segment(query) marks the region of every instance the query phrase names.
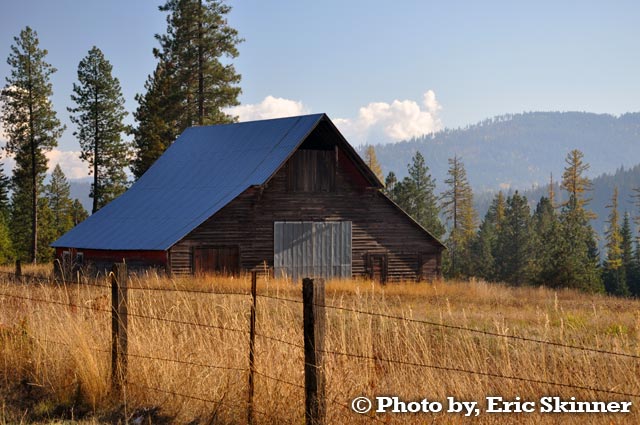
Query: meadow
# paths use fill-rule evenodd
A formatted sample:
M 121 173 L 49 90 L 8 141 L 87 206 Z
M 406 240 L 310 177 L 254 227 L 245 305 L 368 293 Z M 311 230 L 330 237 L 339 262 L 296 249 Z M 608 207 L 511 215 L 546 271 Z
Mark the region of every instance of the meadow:
M 537 287 L 511 287 L 477 281 L 379 284 L 364 280 L 344 280 L 327 282 L 325 359 L 328 423 L 476 423 L 481 424 L 640 423 L 640 301 Z M 129 294 L 128 375 L 121 394 L 112 392 L 110 375 L 111 323 L 108 279 L 90 280 L 90 285 L 17 282 L 4 274 L 0 278 L 0 424 L 17 423 L 188 423 L 234 424 L 247 422 L 250 288 L 249 275 L 236 278 L 213 276 L 170 279 L 153 274 L 131 277 Z M 258 281 L 255 403 L 255 423 L 304 423 L 304 370 L 301 283 L 260 277 Z M 487 396 L 537 401 L 544 396 L 574 397 L 578 400 L 634 402 L 630 413 L 485 413 Z M 463 413 L 385 413 L 358 415 L 350 410 L 351 399 L 360 396 L 397 396 L 406 401 L 428 399 L 446 404 L 447 397 L 479 402 L 480 415 L 466 418 Z M 25 269 L 24 273 L 47 278 L 50 268 Z

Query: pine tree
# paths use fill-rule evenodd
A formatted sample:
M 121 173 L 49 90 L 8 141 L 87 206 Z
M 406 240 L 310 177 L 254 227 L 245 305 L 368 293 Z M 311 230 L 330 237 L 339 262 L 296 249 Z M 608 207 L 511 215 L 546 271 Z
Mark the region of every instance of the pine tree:
M 532 218 L 532 240 L 533 246 L 532 283 L 553 287 L 562 286 L 563 283 L 558 281 L 558 266 L 557 261 L 560 256 L 561 251 L 565 249 L 563 240 L 561 236 L 560 222 L 556 213 L 551 199 L 546 197 L 541 197 L 537 205 Z
M 506 205 L 503 193 L 501 191 L 497 193 L 488 209 L 475 237 L 471 243 L 470 250 L 471 261 L 470 274 L 474 276 L 480 277 L 488 281 L 494 281 L 497 279 L 496 270 L 496 264 L 500 259 L 495 257 L 498 255 L 497 248 L 497 239 L 498 233 L 504 221 Z
M 568 155 L 566 160 L 567 164 L 563 176 L 561 187 L 568 192 L 568 201 L 563 204 L 562 211 L 560 216 L 563 244 L 566 249 L 561 252 L 558 262 L 558 278 L 562 286 L 579 288 L 589 291 L 600 292 L 604 290 L 598 265 L 597 244 L 595 240 L 595 233 L 588 221 L 596 216 L 587 209 L 589 201 L 585 194 L 591 189 L 591 182 L 584 174 L 590 166 L 582 161 L 583 155 L 579 150 L 573 150 Z
M 51 223 L 53 230 L 53 240 L 57 239 L 73 227 L 72 214 L 72 202 L 70 198 L 70 185 L 58 163 L 51 174 L 50 182 L 46 187 L 45 195 L 48 201 L 48 206 L 51 213 Z
M 429 231 L 434 237 L 439 238 L 445 233 L 445 229 L 438 216 L 439 210 L 435 193 L 435 181 L 429 173 L 429 169 L 425 163 L 424 158 L 420 152 L 417 152 L 412 159 L 412 163 L 408 165 L 408 177 L 403 180 L 406 189 L 411 200 L 407 211 L 415 220 Z
M 0 264 L 5 264 L 9 263 L 13 261 L 15 256 L 8 226 L 8 220 L 6 215 L 0 215 Z
M 174 118 L 177 114 L 176 110 L 179 106 L 175 101 L 166 101 L 171 97 L 170 88 L 170 71 L 171 65 L 159 62 L 153 75 L 149 76 L 145 84 L 146 94 L 137 94 L 135 98 L 139 105 L 133 115 L 138 125 L 132 129 L 135 156 L 132 162 L 132 172 L 136 178 L 141 177 L 144 173 L 169 146 L 179 134 Z
M 158 120 L 162 127 L 167 126 L 167 131 L 154 132 L 154 137 L 166 135 L 171 139 L 162 138 L 148 145 L 137 136 L 136 143 L 138 150 L 134 169 L 136 176 L 141 175 L 156 158 L 157 150 L 164 151 L 185 128 L 195 125 L 208 125 L 232 122 L 234 118 L 224 113 L 224 108 L 239 104 L 237 99 L 241 91 L 237 85 L 241 79 L 232 64 L 223 63 L 238 56 L 237 44 L 242 41 L 236 30 L 228 25 L 225 17 L 232 9 L 218 0 L 167 0 L 160 10 L 168 13 L 166 34 L 156 36 L 161 48 L 153 51 L 160 64 L 146 88 L 155 90 L 154 99 L 144 96 L 136 115 L 140 128 L 137 133 L 149 131 L 153 123 L 140 121 L 145 119 Z
M 626 279 L 625 268 L 623 264 L 623 256 L 622 247 L 623 239 L 619 223 L 618 200 L 618 188 L 615 186 L 611 204 L 606 207 L 611 210 L 608 219 L 608 228 L 606 232 L 607 243 L 606 244 L 607 254 L 604 269 L 604 285 L 608 293 L 621 296 L 625 296 L 629 295 Z
M 6 78 L 6 84 L 2 92 L 2 114 L 8 141 L 6 145 L 7 152 L 14 155 L 16 163 L 12 181 L 13 188 L 11 228 L 15 248 L 19 257 L 26 257 L 35 263 L 38 258 L 38 242 L 42 239 L 38 234 L 40 229 L 38 213 L 40 209 L 38 205 L 47 166 L 45 153 L 57 145 L 57 140 L 64 130 L 59 121 L 49 99 L 52 95 L 52 87 L 49 78 L 57 70 L 45 61 L 47 51 L 39 48 L 39 43 L 36 32 L 27 26 L 18 36 L 14 38 L 15 44 L 11 46 L 11 52 L 7 61 L 11 68 L 11 76 Z
M 39 226 L 40 230 L 38 233 L 38 242 L 37 261 L 41 263 L 51 262 L 54 254 L 54 249 L 49 246 L 56 240 L 56 232 L 54 226 L 54 222 L 53 213 L 50 209 L 48 199 L 43 196 L 38 199 Z
M 384 179 L 384 177 L 380 163 L 378 162 L 374 147 L 372 145 L 368 145 L 365 150 L 364 160 L 367 165 L 376 176 L 382 182 Z
M 74 199 L 71 206 L 71 211 L 70 215 L 73 226 L 76 226 L 87 218 L 88 218 L 88 213 L 81 203 L 78 199 Z
M 503 222 L 498 232 L 497 251 L 497 263 L 496 272 L 498 280 L 518 285 L 530 282 L 533 259 L 533 246 L 531 232 L 531 221 L 530 212 L 526 197 L 522 196 L 517 191 L 505 201 L 507 205 Z
M 450 230 L 447 245 L 450 264 L 447 275 L 455 277 L 468 274 L 470 267 L 467 251 L 476 231 L 476 215 L 473 205 L 473 196 L 471 188 L 468 182 L 465 169 L 461 159 L 456 156 L 449 160 L 448 178 L 444 181 L 448 188 L 442 195 L 441 207 L 450 226 Z
M 4 170 L 4 165 L 0 162 L 0 214 L 5 220 L 5 224 L 9 217 L 10 207 L 10 202 L 9 193 L 11 181 L 9 177 L 5 175 Z
M 632 288 L 636 288 L 636 283 L 638 270 L 633 248 L 633 236 L 631 228 L 631 219 L 629 214 L 625 212 L 623 219 L 622 226 L 620 227 L 621 243 L 621 250 L 622 268 L 624 269 L 625 279 L 625 283 L 627 291 L 626 295 L 631 295 Z
M 71 120 L 78 128 L 73 134 L 78 137 L 81 148 L 81 159 L 88 162 L 93 179 L 90 196 L 93 200 L 92 213 L 96 212 L 103 206 L 120 195 L 126 190 L 127 180 L 125 169 L 129 163 L 129 145 L 122 140 L 122 134 L 127 128 L 122 122 L 127 113 L 124 108 L 124 101 L 118 79 L 113 77 L 111 65 L 100 50 L 94 46 L 79 64 L 77 73 L 78 77 L 78 84 L 74 83 L 71 98 L 77 106 L 68 110 L 72 113 Z
M 389 198 L 395 201 L 394 196 L 394 190 L 397 183 L 397 179 L 394 172 L 392 170 L 387 176 L 385 179 L 385 192 Z

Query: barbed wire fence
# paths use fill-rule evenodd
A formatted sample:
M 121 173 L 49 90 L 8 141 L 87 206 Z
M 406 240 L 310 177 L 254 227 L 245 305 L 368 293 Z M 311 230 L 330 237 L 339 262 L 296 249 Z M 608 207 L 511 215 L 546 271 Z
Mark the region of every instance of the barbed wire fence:
M 130 284 L 125 264 L 115 264 L 109 278 L 111 284 L 101 283 L 87 279 L 69 280 L 57 283 L 93 286 L 111 290 L 111 308 L 104 308 L 11 293 L 4 291 L 0 292 L 1 299 L 11 299 L 62 306 L 74 309 L 82 309 L 111 315 L 111 350 L 89 346 L 90 351 L 111 355 L 111 385 L 113 392 L 125 398 L 123 388 L 128 385 L 151 391 L 210 404 L 214 409 L 230 403 L 225 401 L 211 399 L 197 394 L 189 394 L 141 384 L 128 380 L 128 357 L 216 370 L 228 370 L 247 374 L 248 388 L 247 400 L 239 402 L 247 409 L 247 423 L 252 424 L 256 423 L 256 415 L 272 419 L 271 414 L 257 409 L 253 399 L 256 376 L 304 391 L 305 395 L 305 418 L 307 424 L 319 424 L 325 422 L 327 402 L 351 412 L 351 406 L 326 395 L 325 356 L 349 358 L 358 361 L 385 363 L 421 369 L 430 369 L 448 373 L 481 376 L 486 378 L 573 389 L 608 395 L 640 398 L 640 394 L 611 388 L 606 388 L 482 371 L 472 369 L 345 351 L 325 349 L 326 318 L 330 311 L 353 313 L 411 324 L 504 339 L 589 353 L 614 358 L 622 358 L 640 362 L 640 356 L 635 354 L 540 339 L 394 315 L 341 306 L 331 305 L 325 302 L 324 279 L 303 279 L 302 299 L 284 297 L 265 293 L 257 294 L 257 277 L 254 271 L 251 276 L 251 293 L 244 292 L 205 290 L 201 289 L 134 286 Z M 160 322 L 228 332 L 246 334 L 249 340 L 248 367 L 239 367 L 175 358 L 154 356 L 128 351 L 128 321 L 130 317 Z M 251 298 L 249 330 L 208 323 L 175 319 L 128 311 L 128 291 L 137 291 L 239 296 Z M 303 343 L 257 332 L 255 323 L 257 314 L 256 301 L 259 298 L 300 305 L 303 311 Z M 255 341 L 256 337 L 304 351 L 304 383 L 293 382 L 257 369 L 256 362 Z M 50 277 L 24 274 L 18 262 L 15 273 L 0 271 L 4 275 L 17 283 L 26 284 L 34 283 L 49 284 L 56 281 Z M 26 335 L 30 339 L 39 344 L 52 344 L 71 347 L 70 343 Z M 368 419 L 375 422 L 384 422 L 375 416 L 367 415 Z M 278 421 L 288 419 L 279 417 Z

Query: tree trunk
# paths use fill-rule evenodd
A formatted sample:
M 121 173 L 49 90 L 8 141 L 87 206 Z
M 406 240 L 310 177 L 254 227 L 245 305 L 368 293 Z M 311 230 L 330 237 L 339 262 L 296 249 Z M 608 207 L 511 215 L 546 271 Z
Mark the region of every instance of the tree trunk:
M 94 176 L 93 189 L 93 193 L 92 214 L 96 213 L 98 209 L 98 200 L 100 196 L 98 173 L 98 156 L 99 132 L 98 109 L 98 92 L 96 87 L 94 94 L 94 156 L 93 160 L 94 164 L 93 170 Z M 95 76 L 97 80 L 97 70 L 95 70 L 96 75 Z
M 38 234 L 37 230 L 38 224 L 37 203 L 38 199 L 37 176 L 38 175 L 37 168 L 35 137 L 34 133 L 35 129 L 33 110 L 33 89 L 31 63 L 31 58 L 29 57 L 28 75 L 29 81 L 29 138 L 31 159 L 32 201 L 32 234 L 30 256 L 31 254 L 31 260 L 35 265 L 37 262 L 37 246 Z
M 198 125 L 202 126 L 204 123 L 204 63 L 203 30 L 203 19 L 202 0 L 199 0 L 198 30 Z

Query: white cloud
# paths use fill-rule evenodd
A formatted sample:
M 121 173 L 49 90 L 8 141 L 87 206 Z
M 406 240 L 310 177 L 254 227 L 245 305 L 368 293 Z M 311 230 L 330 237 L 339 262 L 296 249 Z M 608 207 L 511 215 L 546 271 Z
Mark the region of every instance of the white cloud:
M 65 175 L 68 179 L 73 179 L 84 178 L 88 176 L 88 165 L 80 160 L 80 151 L 62 151 L 54 148 L 52 151 L 44 153 L 48 160 L 48 166 L 47 173 L 51 173 L 57 164 L 59 163 Z M 15 166 L 15 161 L 13 157 L 5 154 L 2 157 L 3 170 L 5 174 L 10 176 Z
M 432 90 L 428 90 L 423 96 L 422 105 L 412 100 L 395 100 L 390 103 L 382 102 L 375 102 L 360 108 L 358 115 L 355 119 L 335 119 L 334 122 L 352 144 L 357 145 L 368 143 L 383 143 L 389 141 L 399 141 L 421 136 L 441 130 L 443 126 L 438 113 L 442 108 Z
M 232 115 L 238 116 L 240 121 L 248 121 L 292 116 L 301 115 L 309 113 L 308 109 L 301 102 L 273 96 L 269 95 L 261 102 L 257 104 L 246 104 L 226 109 L 226 112 Z
M 390 103 L 382 102 L 373 102 L 360 108 L 356 118 L 336 118 L 332 120 L 352 145 L 359 145 L 369 143 L 384 143 L 404 140 L 436 132 L 443 128 L 439 113 L 442 108 L 437 99 L 433 90 L 429 90 L 423 94 L 422 104 L 412 100 L 394 100 Z M 310 110 L 302 102 L 283 98 L 276 97 L 269 95 L 262 102 L 255 104 L 247 104 L 227 109 L 227 113 L 238 116 L 240 121 L 247 121 L 292 116 L 310 113 Z
M 57 149 L 53 149 L 45 154 L 48 160 L 48 173 L 51 173 L 57 164 L 59 164 L 68 179 L 74 179 L 83 178 L 88 176 L 88 165 L 80 159 L 80 151 L 62 151 Z

